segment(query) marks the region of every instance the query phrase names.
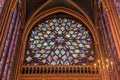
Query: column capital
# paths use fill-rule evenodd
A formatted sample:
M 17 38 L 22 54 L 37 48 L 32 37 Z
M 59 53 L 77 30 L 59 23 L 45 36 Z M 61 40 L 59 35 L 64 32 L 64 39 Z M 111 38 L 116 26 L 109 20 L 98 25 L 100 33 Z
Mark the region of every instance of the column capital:
M 99 45 L 99 42 L 97 41 L 95 41 L 95 45 Z
M 97 30 L 101 28 L 98 26 L 95 27 L 96 31 Z
M 105 12 L 109 11 L 110 7 L 109 1 L 107 0 L 101 0 L 101 1 L 103 5 L 103 8 L 107 11 Z

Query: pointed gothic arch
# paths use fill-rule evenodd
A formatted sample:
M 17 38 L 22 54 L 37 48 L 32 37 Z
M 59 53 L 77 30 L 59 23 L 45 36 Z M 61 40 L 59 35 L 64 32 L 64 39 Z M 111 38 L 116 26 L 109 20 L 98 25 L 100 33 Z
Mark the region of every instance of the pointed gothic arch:
M 1 59 L 0 66 L 0 79 L 5 80 L 3 79 L 17 80 L 21 75 L 20 70 L 21 72 L 22 63 L 25 52 L 24 50 L 26 50 L 25 48 L 27 44 L 27 38 L 30 31 L 31 29 L 32 31 L 32 26 L 37 23 L 36 18 L 38 21 L 43 19 L 46 17 L 60 12 L 65 13 L 83 21 L 92 33 L 95 45 L 95 48 L 98 54 L 100 60 L 99 61 L 100 63 L 102 79 L 114 79 L 119 80 L 120 75 L 119 77 L 120 68 L 119 70 L 120 62 L 119 64 L 120 57 L 119 52 L 120 54 L 120 48 L 119 50 L 120 45 L 118 44 L 120 39 L 119 38 L 120 35 L 119 30 L 119 17 L 115 8 L 114 2 L 117 2 L 114 0 L 91 0 L 92 4 L 95 3 L 92 7 L 88 7 L 91 12 L 91 8 L 93 9 L 92 14 L 93 15 L 89 15 L 89 14 L 84 7 L 87 8 L 89 2 L 82 2 L 84 3 L 83 5 L 81 1 L 77 0 L 65 0 L 71 4 L 71 7 L 67 4 L 63 5 L 55 4 L 58 6 L 54 6 L 57 8 L 48 8 L 50 4 L 51 5 L 55 5 L 48 2 L 53 1 L 57 1 L 55 0 L 49 0 L 45 2 L 44 1 L 46 0 L 35 0 L 35 1 L 39 1 L 38 5 L 40 5 L 36 8 L 33 7 L 33 6 L 37 5 L 31 2 L 35 2 L 32 0 L 6 0 L 0 17 L 0 24 L 1 22 L 0 29 L 1 32 L 0 37 L 0 55 Z M 16 14 L 19 19 L 18 23 L 16 20 L 15 20 L 14 24 L 13 24 L 12 20 L 14 19 L 12 16 L 17 8 L 18 12 Z M 31 17 L 26 20 L 25 20 L 28 14 L 27 14 L 23 11 L 26 11 L 30 9 L 33 13 L 28 17 Z M 72 72 L 72 68 L 74 69 L 75 68 L 75 70 L 77 66 L 73 66 L 75 67 L 68 67 L 67 68 L 63 67 L 63 72 L 65 69 L 67 73 L 68 72 L 69 68 L 71 73 Z M 29 6 L 29 2 L 28 3 L 27 7 L 29 8 L 27 10 L 26 8 L 25 1 L 29 1 L 31 3 L 33 8 L 31 10 L 31 6 Z M 86 69 L 88 67 L 82 67 L 78 67 L 78 72 L 82 70 L 82 73 L 84 68 Z M 10 31 L 10 25 L 14 29 L 14 31 Z M 56 69 L 61 69 L 61 67 L 55 67 L 56 72 L 58 70 Z M 95 18 L 94 20 L 96 20 L 92 22 L 91 16 Z M 57 3 L 62 3 L 62 0 L 56 0 L 59 2 Z M 85 78 L 89 76 L 81 76 L 81 78 Z M 19 23 L 18 25 L 14 26 L 11 25 L 11 24 L 15 25 L 15 24 Z M 34 71 L 38 69 L 33 67 Z M 17 34 L 12 34 L 17 31 Z M 50 68 L 54 68 L 49 66 L 48 71 Z M 74 76 L 74 72 L 72 76 L 73 78 Z M 55 76 L 53 78 L 57 80 Z M 10 34 L 12 36 L 7 36 Z M 60 6 L 64 6 L 65 7 L 60 7 Z M 96 8 L 95 10 L 92 8 Z M 18 57 L 19 55 L 19 59 L 17 59 Z M 107 65 L 110 64 L 110 66 Z M 110 68 L 110 70 L 107 69 Z M 23 79 L 26 80 L 26 78 Z M 42 10 L 44 11 L 43 13 Z M 48 10 L 46 11 L 43 10 Z M 105 21 L 103 20 L 106 19 Z M 26 30 L 28 29 L 29 31 Z M 22 37 L 20 36 L 23 35 Z
M 30 24 L 25 26 L 25 29 L 22 36 L 22 41 L 20 50 L 19 55 L 19 64 L 18 62 L 19 66 L 18 65 L 19 73 L 21 71 L 22 63 L 23 63 L 25 54 L 27 42 L 28 37 L 31 30 L 36 23 L 41 20 L 48 16 L 53 15 L 53 14 L 61 12 L 72 16 L 81 21 L 87 26 L 91 33 L 94 41 L 95 46 L 95 50 L 97 51 L 94 51 L 98 54 L 96 55 L 100 55 L 100 51 L 101 53 L 100 48 L 98 43 L 98 41 L 99 43 L 98 38 L 95 26 L 91 25 L 89 21 L 83 16 L 72 10 L 67 8 L 61 7 L 55 7 L 57 8 L 50 9 L 38 15 L 29 22 Z M 98 59 L 100 59 L 100 56 L 98 56 L 97 60 Z

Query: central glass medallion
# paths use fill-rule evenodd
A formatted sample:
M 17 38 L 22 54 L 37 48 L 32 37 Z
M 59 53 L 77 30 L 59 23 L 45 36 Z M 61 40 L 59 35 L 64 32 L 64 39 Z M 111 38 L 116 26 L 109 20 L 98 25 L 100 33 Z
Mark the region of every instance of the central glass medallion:
M 64 39 L 63 37 L 57 37 L 57 39 L 56 39 L 58 43 L 63 43 Z

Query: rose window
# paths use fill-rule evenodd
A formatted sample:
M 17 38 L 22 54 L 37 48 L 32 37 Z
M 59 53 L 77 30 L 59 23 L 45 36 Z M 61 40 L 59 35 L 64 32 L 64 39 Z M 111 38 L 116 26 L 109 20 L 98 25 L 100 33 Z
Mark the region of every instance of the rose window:
M 25 58 L 25 65 L 89 65 L 89 63 L 94 61 L 95 60 L 94 53 L 94 46 L 92 37 L 89 30 L 88 29 L 83 23 L 80 23 L 74 20 L 66 18 L 52 18 L 54 19 L 49 19 L 39 24 L 39 23 L 32 29 L 28 38 L 27 48 Z

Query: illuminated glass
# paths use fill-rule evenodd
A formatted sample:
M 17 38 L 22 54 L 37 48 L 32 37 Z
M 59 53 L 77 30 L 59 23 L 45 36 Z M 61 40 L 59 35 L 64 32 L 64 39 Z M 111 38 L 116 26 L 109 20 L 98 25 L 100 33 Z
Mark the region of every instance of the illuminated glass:
M 34 27 L 30 33 L 30 35 L 28 38 L 27 51 L 26 49 L 25 64 L 28 65 L 88 65 L 88 62 L 94 61 L 94 49 L 93 40 L 89 30 L 82 24 L 84 23 L 79 23 L 76 21 L 71 19 L 63 18 L 53 18 L 55 19 L 51 19 L 44 21 L 45 22 L 39 24 L 39 23 Z

